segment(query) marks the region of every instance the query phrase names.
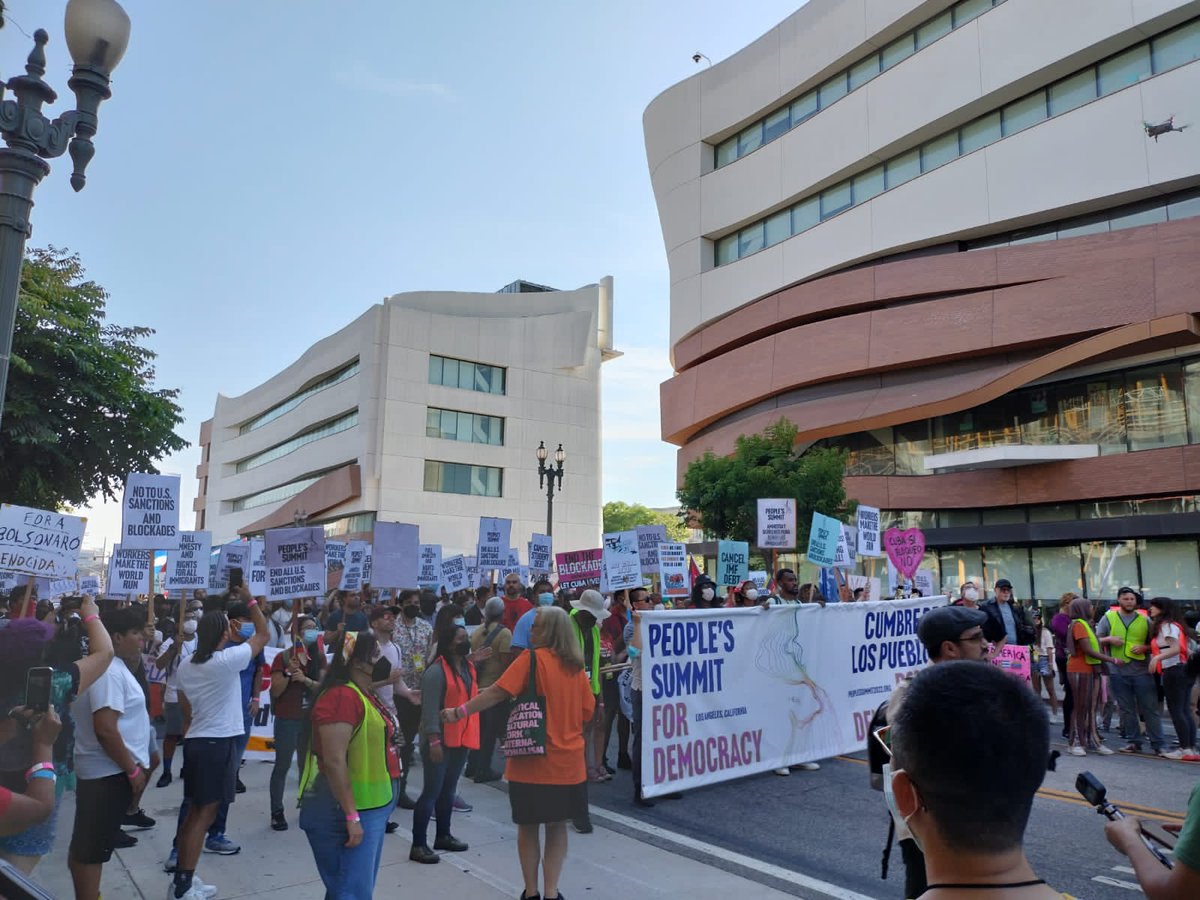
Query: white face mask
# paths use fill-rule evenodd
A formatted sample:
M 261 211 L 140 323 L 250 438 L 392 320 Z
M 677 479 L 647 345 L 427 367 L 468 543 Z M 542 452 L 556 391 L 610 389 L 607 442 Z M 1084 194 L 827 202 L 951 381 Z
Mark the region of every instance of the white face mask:
M 195 634 L 197 629 L 197 622 L 192 619 L 187 619 L 182 624 L 182 631 L 184 635 L 190 636 Z
M 752 588 L 745 591 L 743 595 L 745 599 L 752 602 L 757 600 L 759 596 L 759 593 L 756 588 Z
M 916 814 L 916 810 L 908 816 L 901 816 L 898 811 L 894 790 L 893 779 L 895 772 L 904 771 L 900 769 L 893 771 L 890 764 L 883 764 L 882 770 L 885 801 L 889 810 L 894 817 L 900 818 L 908 829 L 919 850 L 924 851 L 922 843 L 909 824 L 910 819 Z
M 963 592 L 964 599 L 975 601 L 978 597 L 978 591 L 973 587 L 968 587 Z
M 706 602 L 711 602 L 715 595 L 714 588 L 706 587 L 701 590 L 701 598 Z

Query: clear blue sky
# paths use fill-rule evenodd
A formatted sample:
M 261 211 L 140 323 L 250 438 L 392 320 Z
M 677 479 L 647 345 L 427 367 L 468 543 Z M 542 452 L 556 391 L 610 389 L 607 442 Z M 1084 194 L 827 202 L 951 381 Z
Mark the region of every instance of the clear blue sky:
M 134 23 L 129 50 L 114 79 L 114 98 L 103 105 L 88 186 L 78 196 L 68 187 L 69 161 L 60 159 L 37 192 L 32 245 L 66 247 L 80 254 L 91 277 L 110 291 L 110 320 L 153 327 L 159 385 L 181 388 L 182 435 L 193 443 L 218 394 L 239 395 L 389 294 L 420 289 L 495 290 L 518 277 L 569 289 L 614 275 L 616 345 L 628 355 L 605 366 L 604 498 L 657 505 L 674 504 L 674 449 L 659 439 L 657 404 L 647 404 L 647 385 L 668 377 L 668 272 L 644 154 L 641 115 L 653 96 L 697 70 L 690 56 L 699 49 L 717 62 L 767 31 L 802 4 L 797 0 L 734 4 L 709 0 L 441 2 L 269 0 L 122 0 Z M 0 65 L 6 78 L 18 73 L 32 44 L 17 28 L 50 32 L 48 81 L 61 93 L 55 112 L 73 105 L 61 21 L 65 0 L 8 0 L 9 23 L 0 33 Z M 185 496 L 194 495 L 195 446 L 161 463 L 162 471 L 183 473 Z M 118 529 L 111 511 L 96 509 L 88 543 Z

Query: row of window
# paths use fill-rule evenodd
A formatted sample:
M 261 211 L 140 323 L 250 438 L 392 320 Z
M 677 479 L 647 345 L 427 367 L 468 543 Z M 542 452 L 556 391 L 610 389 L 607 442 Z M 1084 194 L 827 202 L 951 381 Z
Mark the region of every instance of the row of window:
M 358 374 L 361 366 L 358 359 L 324 377 L 240 426 L 239 434 L 244 435 L 273 421 L 295 408 L 306 399 L 324 390 L 342 382 Z
M 426 460 L 424 468 L 424 490 L 428 492 L 450 493 L 486 497 L 502 497 L 503 469 L 493 467 Z
M 847 475 L 934 475 L 924 467 L 924 456 L 1010 445 L 1066 445 L 1097 444 L 1104 455 L 1200 443 L 1200 358 L 1182 362 L 1169 362 L 1123 372 L 1108 373 L 1024 388 L 974 408 L 929 419 L 823 440 L 818 444 L 847 450 Z
M 342 466 L 339 465 L 254 494 L 235 499 L 231 503 L 230 511 L 234 513 L 277 503 L 294 496 L 313 484 L 329 472 Z
M 465 442 L 504 446 L 504 419 L 500 417 L 430 407 L 427 411 L 427 437 Z
M 241 473 L 258 467 L 280 458 L 304 446 L 322 438 L 348 430 L 358 424 L 358 410 L 356 409 L 343 415 L 310 428 L 290 439 L 240 461 L 236 465 L 236 472 Z
M 1200 495 L 1181 495 L 1180 496 L 1032 505 L 1028 506 L 930 510 L 882 510 L 880 516 L 881 528 L 919 528 L 925 531 L 950 528 L 992 526 L 1033 523 L 1057 523 L 1088 520 L 1156 515 L 1176 515 L 1200 512 Z
M 1017 100 L 812 196 L 715 241 L 715 265 L 724 265 L 760 251 L 945 164 L 1048 119 L 1070 111 L 1083 104 L 1200 58 L 1200 18 L 1131 48 Z
M 772 141 L 925 47 L 1001 3 L 1005 0 L 961 0 L 948 9 L 875 52 L 836 74 L 821 85 L 782 107 L 772 111 L 737 134 L 715 146 L 715 167 L 722 167 Z
M 502 367 L 478 363 L 430 354 L 429 360 L 428 379 L 430 384 L 458 388 L 480 392 L 501 395 L 506 394 L 506 370 Z

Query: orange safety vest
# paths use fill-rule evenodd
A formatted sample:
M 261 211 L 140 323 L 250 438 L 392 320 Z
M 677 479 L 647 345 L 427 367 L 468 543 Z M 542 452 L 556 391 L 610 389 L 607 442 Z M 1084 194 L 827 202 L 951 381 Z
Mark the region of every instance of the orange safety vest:
M 1174 623 L 1180 632 L 1179 647 L 1180 652 L 1178 657 L 1181 665 L 1186 665 L 1188 654 L 1188 638 L 1179 622 Z M 1158 655 L 1160 651 L 1160 647 L 1156 636 L 1150 641 L 1151 651 L 1151 655 Z M 1158 675 L 1163 673 L 1162 661 L 1160 660 L 1155 670 Z
M 443 742 L 447 748 L 457 748 L 480 749 L 480 735 L 479 716 L 474 714 L 455 722 L 443 722 Z M 444 658 L 439 658 L 443 668 L 446 685 L 443 708 L 456 708 L 465 704 L 477 694 L 477 674 L 471 661 L 467 662 L 471 675 L 471 682 L 469 690 L 460 678 L 453 671 Z

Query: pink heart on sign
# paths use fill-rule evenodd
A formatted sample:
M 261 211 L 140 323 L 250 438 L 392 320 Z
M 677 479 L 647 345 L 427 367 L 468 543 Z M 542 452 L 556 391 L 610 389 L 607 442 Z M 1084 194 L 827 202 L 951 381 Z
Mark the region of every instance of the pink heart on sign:
M 919 528 L 902 529 L 888 528 L 884 535 L 884 544 L 888 557 L 897 570 L 907 578 L 912 578 L 918 570 L 924 554 L 926 545 L 923 533 Z

